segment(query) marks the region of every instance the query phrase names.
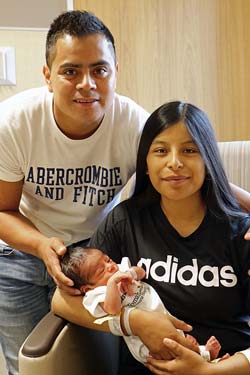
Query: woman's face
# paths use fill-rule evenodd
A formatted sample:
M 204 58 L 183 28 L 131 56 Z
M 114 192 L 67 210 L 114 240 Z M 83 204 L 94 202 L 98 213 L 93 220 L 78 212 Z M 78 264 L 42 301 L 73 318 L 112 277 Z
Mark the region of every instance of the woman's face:
M 171 126 L 156 136 L 151 145 L 147 157 L 147 164 L 148 174 L 152 184 L 156 191 L 164 198 L 172 200 L 181 200 L 192 196 L 196 194 L 200 197 L 200 190 L 205 178 L 205 165 L 203 160 L 197 147 L 193 141 L 184 123 L 180 122 L 172 126 Z

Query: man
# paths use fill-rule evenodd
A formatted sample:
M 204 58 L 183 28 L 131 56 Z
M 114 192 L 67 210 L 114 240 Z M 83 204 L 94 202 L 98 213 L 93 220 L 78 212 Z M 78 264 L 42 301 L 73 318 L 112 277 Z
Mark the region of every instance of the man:
M 0 256 L 0 337 L 7 364 L 9 375 L 18 375 L 18 351 L 22 343 L 34 326 L 50 310 L 50 297 L 56 285 L 70 293 L 78 294 L 78 290 L 70 288 L 72 281 L 62 274 L 58 258 L 65 252 L 68 245 L 87 242 L 97 225 L 118 201 L 120 191 L 135 170 L 137 147 L 141 130 L 149 114 L 131 100 L 115 94 L 117 72 L 118 68 L 113 36 L 104 24 L 90 12 L 71 11 L 63 14 L 53 21 L 47 35 L 46 50 L 46 64 L 43 71 L 48 87 L 29 90 L 0 103 L 0 237 L 3 241 Z

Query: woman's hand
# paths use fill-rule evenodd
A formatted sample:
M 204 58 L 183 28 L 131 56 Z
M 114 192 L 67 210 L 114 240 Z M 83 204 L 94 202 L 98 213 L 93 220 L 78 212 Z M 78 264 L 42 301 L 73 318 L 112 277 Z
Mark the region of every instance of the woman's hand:
M 132 331 L 134 335 L 139 336 L 143 343 L 148 347 L 151 354 L 154 358 L 161 359 L 168 359 L 173 358 L 169 350 L 163 343 L 164 338 L 170 338 L 178 342 L 192 350 L 197 351 L 197 347 L 183 336 L 178 330 L 187 331 L 191 331 L 192 327 L 184 322 L 179 320 L 171 315 L 158 312 L 153 312 L 136 309 L 130 312 L 130 326 Z
M 146 366 L 150 371 L 157 375 L 209 375 L 211 370 L 211 364 L 207 362 L 198 354 L 186 348 L 174 341 L 169 339 L 164 339 L 163 342 L 171 358 L 172 359 L 166 360 L 160 360 L 149 357 Z
M 146 367 L 152 372 L 157 375 L 233 375 L 250 375 L 250 364 L 246 356 L 241 353 L 237 353 L 228 358 L 215 363 L 205 361 L 200 355 L 186 348 L 180 344 L 170 339 L 164 339 L 163 342 L 171 358 L 166 360 L 160 360 L 148 357 Z

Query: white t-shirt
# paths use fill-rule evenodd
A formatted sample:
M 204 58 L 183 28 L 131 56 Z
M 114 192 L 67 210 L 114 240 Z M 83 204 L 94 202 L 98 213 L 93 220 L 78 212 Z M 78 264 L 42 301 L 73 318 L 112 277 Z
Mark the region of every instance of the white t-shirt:
M 0 104 L 0 179 L 5 181 L 14 182 L 24 179 L 23 192 L 20 205 L 21 212 L 43 233 L 48 237 L 56 236 L 62 239 L 67 245 L 90 237 L 97 226 L 103 218 L 119 201 L 119 193 L 135 170 L 137 149 L 141 131 L 148 116 L 146 111 L 129 98 L 115 94 L 113 105 L 105 115 L 101 125 L 93 135 L 86 139 L 80 140 L 71 140 L 61 132 L 54 119 L 52 107 L 53 95 L 44 87 L 25 91 L 10 98 Z

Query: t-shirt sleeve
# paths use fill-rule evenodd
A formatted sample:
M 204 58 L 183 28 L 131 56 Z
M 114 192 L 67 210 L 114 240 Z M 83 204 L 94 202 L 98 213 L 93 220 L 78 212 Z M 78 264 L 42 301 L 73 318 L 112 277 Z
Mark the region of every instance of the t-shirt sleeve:
M 107 313 L 101 308 L 100 303 L 104 302 L 105 298 L 106 288 L 106 286 L 99 286 L 101 287 L 96 287 L 96 288 L 87 292 L 83 299 L 83 306 L 89 311 L 91 315 L 98 318 L 107 315 Z
M 120 263 L 122 256 L 122 247 L 126 237 L 126 219 L 124 216 L 123 204 L 120 204 L 112 210 L 103 221 L 99 226 L 91 238 L 90 242 L 90 246 L 101 250 L 109 255 L 115 262 Z
M 138 106 L 137 107 L 133 112 L 132 112 L 130 121 L 129 122 L 131 128 L 130 139 L 130 140 L 132 146 L 135 141 L 135 148 L 138 149 L 140 138 L 139 136 L 138 138 L 138 134 L 141 134 L 147 120 L 149 116 L 149 113 L 147 112 L 142 108 Z
M 250 227 L 250 217 L 241 220 L 238 225 L 237 232 L 233 240 L 235 250 L 233 256 L 234 260 L 235 268 L 242 286 L 244 295 L 246 299 L 246 304 L 248 313 L 250 313 L 250 241 L 244 240 L 244 235 Z
M 1 151 L 0 168 L 0 179 L 6 181 L 13 182 L 20 181 L 24 177 L 24 173 L 21 167 L 23 163 L 23 157 L 20 151 L 20 144 L 22 141 L 17 135 L 14 126 L 8 126 L 15 120 L 6 113 L 6 117 L 0 116 L 0 147 Z

